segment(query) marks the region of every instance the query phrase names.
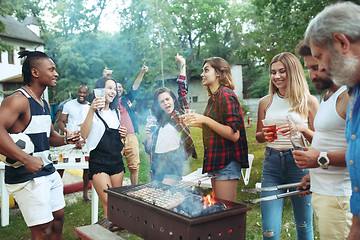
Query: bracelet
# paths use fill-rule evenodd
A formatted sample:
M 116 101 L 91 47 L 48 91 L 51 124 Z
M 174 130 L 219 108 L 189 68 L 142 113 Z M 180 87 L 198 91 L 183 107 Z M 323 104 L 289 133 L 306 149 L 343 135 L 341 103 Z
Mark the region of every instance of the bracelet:
M 66 139 L 66 132 L 64 135 L 64 144 L 67 145 L 68 143 Z

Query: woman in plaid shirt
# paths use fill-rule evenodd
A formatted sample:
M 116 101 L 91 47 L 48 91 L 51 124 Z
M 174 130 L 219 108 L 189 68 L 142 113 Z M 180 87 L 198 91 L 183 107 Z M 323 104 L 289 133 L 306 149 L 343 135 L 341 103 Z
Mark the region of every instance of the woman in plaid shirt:
M 160 88 L 155 91 L 153 102 L 152 110 L 158 121 L 158 125 L 155 130 L 152 131 L 149 125 L 146 125 L 146 132 L 147 138 L 144 142 L 145 150 L 150 156 L 150 160 L 151 180 L 165 183 L 171 185 L 176 184 L 177 181 L 181 180 L 184 161 L 190 157 L 197 158 L 195 148 L 191 137 L 189 128 L 184 123 L 181 119 L 181 115 L 184 113 L 184 109 L 188 109 L 188 105 L 186 97 L 187 92 L 186 69 L 186 63 L 185 59 L 177 54 L 174 59 L 180 63 L 180 73 L 177 80 L 178 86 L 178 100 L 175 96 L 175 94 L 166 88 Z
M 229 64 L 223 59 L 219 57 L 214 57 L 203 61 L 202 85 L 206 87 L 210 97 L 207 106 L 203 115 L 199 114 L 190 114 L 185 116 L 185 122 L 194 127 L 201 127 L 203 131 L 204 157 L 203 168 L 203 173 L 207 172 L 211 178 L 214 197 L 236 202 L 237 188 L 238 181 L 241 175 L 241 168 L 248 168 L 248 150 L 245 130 L 242 112 L 237 96 L 233 91 L 234 86 Z

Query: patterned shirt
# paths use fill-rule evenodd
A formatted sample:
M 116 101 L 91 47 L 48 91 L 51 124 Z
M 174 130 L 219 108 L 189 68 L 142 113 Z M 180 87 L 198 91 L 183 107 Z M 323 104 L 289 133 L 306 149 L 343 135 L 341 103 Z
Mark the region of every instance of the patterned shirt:
M 189 128 L 180 120 L 180 116 L 184 113 L 184 109 L 188 109 L 188 104 L 187 100 L 186 95 L 188 91 L 188 87 L 186 79 L 187 76 L 179 75 L 177 79 L 178 87 L 178 93 L 179 109 L 176 109 L 172 112 L 171 117 L 168 122 L 175 127 L 181 136 L 182 142 L 184 144 L 185 150 L 187 154 L 187 157 L 191 156 L 197 160 L 197 155 L 193 141 L 191 137 Z M 145 147 L 145 151 L 150 155 L 150 162 L 152 159 L 152 155 L 155 151 L 155 148 L 160 127 L 158 126 L 154 133 L 152 137 L 150 150 Z M 142 143 L 147 147 L 146 140 Z
M 245 130 L 241 107 L 236 95 L 232 90 L 221 85 L 218 90 L 214 92 L 208 100 L 208 104 L 203 115 L 207 116 L 224 125 L 230 126 L 234 132 L 239 131 L 240 135 L 237 143 L 222 137 L 204 123 L 202 127 L 203 135 L 204 152 L 203 173 L 223 168 L 232 161 L 236 161 L 240 162 L 242 168 L 249 168 L 248 159 L 248 150 Z
M 346 155 L 346 160 L 351 182 L 352 192 L 350 203 L 351 213 L 354 215 L 360 216 L 360 150 L 359 152 L 360 144 L 360 90 L 360 86 L 358 85 L 349 91 L 350 99 L 350 103 L 348 108 L 346 126 L 345 134 L 348 144 Z

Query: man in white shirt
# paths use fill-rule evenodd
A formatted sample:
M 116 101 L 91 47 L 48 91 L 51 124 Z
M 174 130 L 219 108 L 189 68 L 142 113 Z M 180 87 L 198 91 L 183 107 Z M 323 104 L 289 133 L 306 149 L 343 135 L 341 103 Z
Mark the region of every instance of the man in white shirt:
M 294 151 L 293 154 L 296 163 L 301 169 L 309 168 L 309 173 L 301 180 L 305 189 L 306 182 L 310 181 L 311 185 L 310 190 L 312 193 L 312 205 L 321 240 L 322 239 L 346 239 L 349 233 L 352 222 L 352 215 L 350 211 L 350 204 L 351 186 L 349 174 L 346 165 L 345 155 L 347 147 L 345 135 L 346 114 L 349 98 L 347 88 L 335 85 L 326 72 L 319 69 L 319 61 L 312 57 L 310 48 L 304 42 L 300 42 L 297 47 L 297 54 L 303 57 L 305 65 L 309 72 L 309 76 L 317 90 L 327 90 L 317 112 L 314 121 L 314 126 L 315 130 L 312 142 L 312 147 L 301 151 Z
M 72 100 L 67 102 L 64 106 L 61 117 L 61 120 L 59 124 L 59 128 L 63 131 L 80 131 L 80 127 L 83 122 L 84 121 L 89 109 L 89 103 L 86 99 L 89 94 L 89 88 L 85 85 L 80 85 L 78 89 L 77 95 L 77 99 Z M 83 200 L 87 202 L 92 200 L 88 197 L 88 190 L 89 180 L 88 176 L 89 170 L 84 168 L 83 175 Z M 88 152 L 83 149 L 84 145 L 84 141 L 82 141 L 72 146 L 72 149 L 78 149 L 77 154 L 84 154 L 88 156 Z M 63 171 L 59 173 L 62 175 Z M 69 147 L 72 145 L 68 145 Z

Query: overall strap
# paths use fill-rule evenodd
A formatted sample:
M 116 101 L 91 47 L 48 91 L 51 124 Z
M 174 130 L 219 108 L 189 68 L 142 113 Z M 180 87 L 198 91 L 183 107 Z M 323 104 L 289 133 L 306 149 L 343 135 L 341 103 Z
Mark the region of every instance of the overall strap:
M 117 109 L 115 109 L 115 111 L 119 121 L 119 128 L 121 125 L 121 121 L 119 113 L 119 110 Z
M 107 124 L 103 118 L 101 117 L 97 109 L 95 112 L 96 114 L 103 123 L 104 124 L 106 129 L 108 129 L 109 128 Z
M 109 128 L 106 122 L 105 121 L 100 115 L 97 109 L 95 112 L 96 114 L 99 118 L 104 124 L 106 129 L 108 129 Z M 119 128 L 121 124 L 121 123 L 119 114 L 117 110 L 115 110 L 117 116 L 120 123 Z

